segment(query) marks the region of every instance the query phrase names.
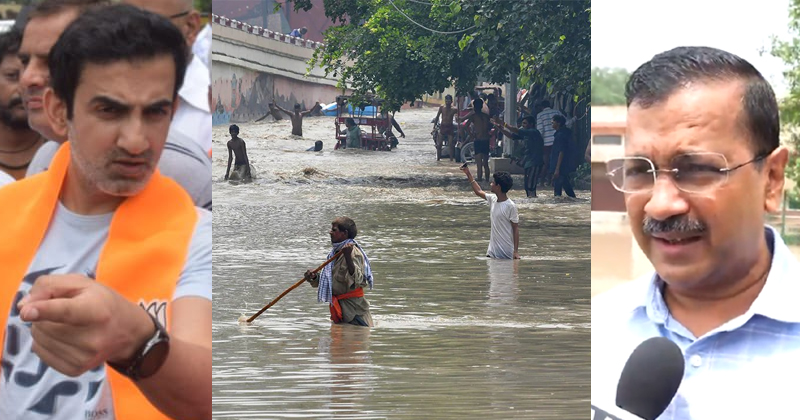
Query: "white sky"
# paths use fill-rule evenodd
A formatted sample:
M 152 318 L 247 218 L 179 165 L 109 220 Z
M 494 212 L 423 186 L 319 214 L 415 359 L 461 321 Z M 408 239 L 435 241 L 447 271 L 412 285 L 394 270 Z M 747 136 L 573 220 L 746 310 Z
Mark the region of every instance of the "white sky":
M 785 66 L 781 60 L 769 54 L 772 34 L 785 41 L 790 38 L 788 27 L 789 0 L 736 1 L 711 0 L 592 0 L 592 67 L 620 67 L 632 71 L 656 54 L 678 46 L 707 46 L 722 49 L 737 55 L 753 64 L 772 85 L 779 97 L 783 96 L 787 90 L 782 74 Z M 763 48 L 764 54 L 759 53 Z

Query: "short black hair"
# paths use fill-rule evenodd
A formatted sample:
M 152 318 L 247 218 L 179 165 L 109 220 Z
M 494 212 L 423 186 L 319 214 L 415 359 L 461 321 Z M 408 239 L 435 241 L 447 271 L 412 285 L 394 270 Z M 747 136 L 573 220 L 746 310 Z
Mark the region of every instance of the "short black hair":
M 478 113 L 482 113 L 483 102 L 484 101 L 479 98 L 473 100 L 473 108 L 476 114 Z
M 346 125 L 348 124 L 352 125 L 356 125 L 356 124 L 353 118 L 346 118 L 346 122 L 345 120 Z
M 299 104 L 295 104 L 294 107 L 296 109 L 300 109 L 301 107 L 302 106 L 298 103 Z
M 447 94 L 445 97 L 445 99 L 450 99 L 452 100 L 453 98 L 451 94 Z
M 561 127 L 565 126 L 566 122 L 566 120 L 564 116 L 558 114 L 553 116 L 552 120 L 558 122 Z
M 238 125 L 234 124 L 229 126 L 229 133 L 234 132 L 237 134 L 240 132 Z
M 70 9 L 74 9 L 80 14 L 93 8 L 111 5 L 111 0 L 43 0 L 36 4 L 27 16 L 28 21 L 34 18 L 41 17 L 49 17 L 63 12 Z
M 537 121 L 535 117 L 530 115 L 528 116 L 527 116 L 522 119 L 523 121 L 526 120 L 528 121 L 529 125 L 532 125 L 535 129 Z
M 358 232 L 355 222 L 351 219 L 347 217 L 338 217 L 331 223 L 336 226 L 338 230 L 343 231 L 347 231 L 349 239 L 353 239 L 357 236 Z
M 502 192 L 505 193 L 511 189 L 513 185 L 513 180 L 510 173 L 503 171 L 493 173 L 494 183 L 500 187 Z
M 0 34 L 0 62 L 6 56 L 11 55 L 16 56 L 19 50 L 22 38 L 22 32 L 19 27 L 14 26 L 7 32 Z
M 183 81 L 188 58 L 186 43 L 180 30 L 165 17 L 126 4 L 119 4 L 89 10 L 82 14 L 68 26 L 53 47 L 48 58 L 48 64 L 51 77 L 51 84 L 56 95 L 67 103 L 67 118 L 72 118 L 75 92 L 86 64 L 105 64 L 120 61 L 132 62 L 143 59 L 149 59 L 165 55 L 171 57 L 175 65 L 175 83 L 172 98 L 176 98 Z
M 745 60 L 729 52 L 709 47 L 678 47 L 671 50 L 658 54 L 635 70 L 626 83 L 625 92 L 628 107 L 634 104 L 642 108 L 647 108 L 664 101 L 681 88 L 692 82 L 714 82 L 741 81 L 744 86 L 741 121 L 743 125 L 749 132 L 757 155 L 767 155 L 780 146 L 780 128 L 778 104 L 772 87 L 755 67 Z

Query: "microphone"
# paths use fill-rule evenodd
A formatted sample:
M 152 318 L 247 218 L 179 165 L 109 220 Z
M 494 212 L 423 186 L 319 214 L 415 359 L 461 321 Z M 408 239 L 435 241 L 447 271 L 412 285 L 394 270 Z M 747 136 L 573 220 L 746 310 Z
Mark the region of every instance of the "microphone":
M 663 337 L 653 337 L 640 344 L 634 351 L 624 366 L 617 388 L 616 405 L 626 411 L 636 415 L 645 420 L 655 420 L 669 405 L 676 393 L 683 378 L 685 366 L 684 357 L 679 347 L 671 341 Z
M 684 357 L 679 347 L 671 341 L 662 337 L 653 337 L 641 343 L 633 352 L 623 368 L 617 388 L 616 401 L 617 406 L 612 409 L 603 409 L 592 404 L 592 420 L 655 420 L 667 408 L 677 391 L 683 377 L 685 366 Z

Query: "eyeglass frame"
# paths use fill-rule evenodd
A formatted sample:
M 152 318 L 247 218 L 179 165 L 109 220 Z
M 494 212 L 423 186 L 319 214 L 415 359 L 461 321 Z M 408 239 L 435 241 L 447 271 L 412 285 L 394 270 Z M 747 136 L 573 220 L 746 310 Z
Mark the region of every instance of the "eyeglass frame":
M 170 16 L 167 18 L 171 19 L 174 19 L 182 17 L 187 15 L 191 13 L 192 10 L 190 9 Z
M 653 174 L 653 184 L 647 189 L 629 192 L 617 187 L 614 182 L 610 180 L 613 175 L 612 172 L 606 172 L 609 181 L 616 190 L 626 194 L 640 194 L 652 192 L 658 179 L 658 174 L 661 172 L 668 174 L 670 179 L 675 187 L 684 192 L 691 194 L 701 194 L 706 191 L 691 191 L 681 188 L 675 178 L 679 173 L 679 168 L 663 169 L 656 169 L 655 163 L 650 158 L 639 156 L 626 156 L 609 159 L 604 163 L 608 169 L 608 163 L 614 160 L 620 160 L 633 158 L 647 161 L 650 165 L 648 172 Z M 750 160 L 732 167 L 727 167 L 728 161 L 724 154 L 716 152 L 690 152 L 674 156 L 670 161 L 671 162 L 676 158 L 680 156 L 691 155 L 717 155 L 722 157 L 725 162 L 726 167 L 717 169 L 718 172 L 726 175 L 725 179 L 720 183 L 714 187 L 707 187 L 710 189 L 726 185 L 729 178 L 730 173 L 745 166 L 762 160 L 768 157 L 772 153 L 760 153 L 756 155 Z

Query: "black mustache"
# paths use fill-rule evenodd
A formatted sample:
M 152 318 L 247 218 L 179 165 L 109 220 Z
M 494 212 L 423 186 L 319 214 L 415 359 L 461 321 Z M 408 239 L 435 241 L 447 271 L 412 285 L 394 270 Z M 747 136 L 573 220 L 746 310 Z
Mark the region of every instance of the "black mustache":
M 679 233 L 700 234 L 707 230 L 707 226 L 703 223 L 699 221 L 690 219 L 686 216 L 674 216 L 664 220 L 657 220 L 650 217 L 645 217 L 643 224 L 643 230 L 645 234 L 652 235 L 656 233 L 666 233 L 675 232 Z
M 22 106 L 23 104 L 22 99 L 18 97 L 17 98 L 11 99 L 8 104 L 7 107 L 8 108 L 12 108 L 18 105 Z

